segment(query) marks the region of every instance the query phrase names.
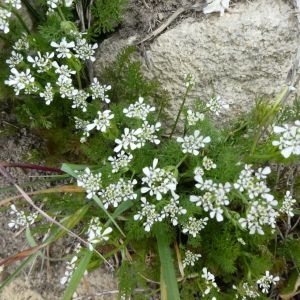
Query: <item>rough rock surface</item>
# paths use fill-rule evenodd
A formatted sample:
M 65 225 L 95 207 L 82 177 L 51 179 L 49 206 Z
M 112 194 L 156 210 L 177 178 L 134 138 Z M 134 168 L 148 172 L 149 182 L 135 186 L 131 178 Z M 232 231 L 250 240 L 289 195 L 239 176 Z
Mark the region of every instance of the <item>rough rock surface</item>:
M 171 94 L 174 100 L 173 111 L 179 104 L 179 95 L 183 92 L 184 88 L 183 80 L 186 74 L 191 73 L 195 78 L 196 84 L 191 98 L 209 99 L 212 95 L 219 95 L 230 103 L 231 107 L 226 116 L 232 116 L 249 110 L 253 105 L 256 97 L 273 96 L 286 84 L 286 79 L 299 45 L 297 21 L 292 5 L 288 1 L 278 0 L 255 0 L 253 1 L 240 1 L 232 5 L 229 11 L 222 17 L 216 14 L 189 17 L 171 29 L 167 30 L 153 41 L 146 50 L 141 58 L 144 65 L 144 73 L 151 78 L 156 77 Z M 137 38 L 133 36 L 126 39 L 112 37 L 101 45 L 97 68 L 101 68 L 104 64 L 111 60 L 121 47 L 134 42 Z

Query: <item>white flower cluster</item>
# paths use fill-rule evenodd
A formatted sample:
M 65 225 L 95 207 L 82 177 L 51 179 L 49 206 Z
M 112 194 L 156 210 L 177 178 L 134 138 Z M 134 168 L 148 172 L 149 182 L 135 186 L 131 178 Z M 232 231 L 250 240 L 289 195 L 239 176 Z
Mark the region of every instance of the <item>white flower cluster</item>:
M 73 2 L 73 0 L 47 0 L 48 9 L 47 14 L 49 14 L 53 13 L 58 6 L 63 5 L 66 7 L 68 7 L 72 6 Z
M 233 289 L 236 290 L 237 290 L 237 292 L 235 296 L 236 299 L 246 300 L 250 298 L 251 299 L 255 299 L 259 297 L 260 295 L 257 291 L 255 287 L 249 285 L 249 283 L 245 282 L 239 287 L 235 287 L 237 286 L 233 285 Z
M 81 245 L 78 243 L 75 247 L 74 251 L 74 255 L 71 260 L 72 261 L 67 261 L 66 270 L 63 277 L 60 279 L 60 283 L 63 285 L 70 281 L 71 277 L 72 276 L 74 271 L 76 268 L 76 262 L 78 261 L 78 257 L 77 255 L 81 249 Z M 87 273 L 87 271 L 85 271 L 85 276 Z
M 289 216 L 289 217 L 293 217 L 294 215 L 293 209 L 294 204 L 298 203 L 297 202 L 295 198 L 294 200 L 293 198 L 290 191 L 286 191 L 286 193 L 282 205 L 279 210 L 280 212 L 285 214 Z
M 178 195 L 171 191 L 172 195 L 172 196 L 169 203 L 164 206 L 161 212 L 161 217 L 164 218 L 170 218 L 172 224 L 175 226 L 178 224 L 178 217 L 179 215 L 183 215 L 187 213 L 187 210 L 181 206 L 180 207 L 179 199 L 179 195 Z
M 193 195 L 190 196 L 190 201 L 195 203 L 196 205 L 201 207 L 205 212 L 209 212 L 210 219 L 216 218 L 217 221 L 220 222 L 224 220 L 223 214 L 224 212 L 224 206 L 228 206 L 230 202 L 226 194 L 230 192 L 231 186 L 229 183 L 221 184 L 214 183 L 212 180 L 203 180 L 203 177 L 200 175 L 196 175 L 194 178 L 197 183 L 195 186 L 201 191 L 205 193 L 201 196 Z
M 157 222 L 162 221 L 162 219 L 161 215 L 157 212 L 156 213 L 156 208 L 154 204 L 149 203 L 145 197 L 141 197 L 141 209 L 138 213 L 134 215 L 134 220 L 138 221 L 143 219 L 146 218 L 146 220 L 143 224 L 145 232 L 149 232 L 154 223 Z
M 88 238 L 87 239 L 89 243 L 89 250 L 93 251 L 92 250 L 94 249 L 94 245 L 109 240 L 108 233 L 109 235 L 112 231 L 112 229 L 111 227 L 107 227 L 104 231 L 101 223 L 98 217 L 93 217 L 90 221 L 87 233 Z
M 198 156 L 199 152 L 200 148 L 204 148 L 206 146 L 204 145 L 208 143 L 212 140 L 211 139 L 209 136 L 205 137 L 201 136 L 199 130 L 195 130 L 193 135 L 181 137 L 178 137 L 176 141 L 179 143 L 182 143 L 182 152 L 185 153 L 190 153 L 196 156 L 197 154 Z
M 35 79 L 32 75 L 29 68 L 24 71 L 20 72 L 15 68 L 11 68 L 11 73 L 8 80 L 5 80 L 5 84 L 6 84 L 13 87 L 16 95 L 19 95 L 20 91 L 24 89 L 26 94 L 28 94 L 35 90 L 35 86 L 34 83 Z
M 203 218 L 199 218 L 197 219 L 193 217 L 189 217 L 189 221 L 187 223 L 183 224 L 183 228 L 182 231 L 183 233 L 187 233 L 193 236 L 194 237 L 196 237 L 199 232 L 203 229 L 204 229 L 207 224 L 208 219 L 207 217 Z
M 90 95 L 94 99 L 98 98 L 107 103 L 110 101 L 105 92 L 110 89 L 110 86 L 101 86 L 95 77 L 90 87 L 91 94 L 87 91 L 79 90 L 74 87 L 72 77 L 76 74 L 76 70 L 71 68 L 67 65 L 68 59 L 72 59 L 73 56 L 85 61 L 89 60 L 94 61 L 95 59 L 94 54 L 98 44 L 90 45 L 84 37 L 84 33 L 73 33 L 74 41 L 69 41 L 64 37 L 58 42 L 53 41 L 49 44 L 55 49 L 55 52 L 50 52 L 42 53 L 38 50 L 36 55 L 28 55 L 27 60 L 31 68 L 20 70 L 16 69 L 24 60 L 23 54 L 16 51 L 20 51 L 27 54 L 29 45 L 25 35 L 14 44 L 11 57 L 5 61 L 10 67 L 11 73 L 5 84 L 12 86 L 17 96 L 23 89 L 26 94 L 33 94 L 39 92 L 40 97 L 44 99 L 47 105 L 52 102 L 56 93 L 59 92 L 61 98 L 67 98 L 74 102 L 72 108 L 80 108 L 84 113 L 87 109 L 87 104 L 86 100 Z M 54 72 L 57 76 L 56 84 L 52 86 L 48 81 L 43 89 L 36 81 L 31 72 L 35 72 L 48 76 L 49 71 Z M 66 59 L 66 62 L 59 62 L 55 59 Z
M 160 130 L 161 125 L 158 121 L 155 125 L 151 125 L 146 121 L 145 120 L 141 128 L 135 129 L 124 128 L 124 132 L 121 136 L 121 139 L 116 139 L 115 142 L 117 145 L 114 149 L 115 152 L 120 152 L 122 149 L 127 150 L 133 150 L 138 149 L 144 146 L 146 142 L 150 142 L 155 144 L 159 144 L 160 142 L 156 134 L 156 132 Z
M 240 173 L 238 180 L 234 184 L 234 188 L 241 192 L 243 192 L 247 195 L 250 200 L 249 205 L 250 206 L 247 210 L 247 214 L 245 218 L 240 218 L 239 221 L 240 225 L 244 228 L 248 228 L 250 234 L 255 234 L 256 232 L 262 235 L 264 234 L 262 226 L 267 225 L 272 226 L 270 227 L 275 228 L 276 224 L 276 219 L 279 213 L 273 208 L 277 206 L 278 202 L 275 200 L 273 195 L 269 194 L 270 190 L 266 185 L 265 180 L 267 175 L 271 173 L 271 169 L 268 167 L 263 168 L 259 168 L 253 177 L 254 170 L 251 167 L 251 165 L 245 165 L 243 170 Z
M 21 0 L 5 0 L 4 2 L 6 5 L 0 8 L 0 31 L 1 31 L 5 34 L 6 34 L 10 31 L 9 26 L 9 19 L 11 16 L 12 15 L 11 10 L 14 9 L 19 10 L 22 6 Z
M 18 229 L 22 227 L 28 227 L 33 224 L 36 220 L 38 216 L 38 213 L 31 213 L 27 215 L 26 215 L 24 211 L 20 210 L 17 210 L 16 206 L 13 203 L 10 207 L 11 210 L 10 213 L 13 217 L 13 218 L 8 224 L 9 227 L 13 229 Z
M 201 256 L 201 254 L 194 254 L 192 251 L 188 250 L 185 253 L 185 257 L 183 261 L 183 267 L 185 268 L 187 266 L 194 266 L 195 262 L 198 261 Z
M 110 120 L 114 118 L 114 114 L 112 114 L 110 110 L 106 110 L 102 112 L 100 111 L 97 112 L 98 116 L 98 118 L 96 119 L 94 119 L 94 121 L 86 126 L 86 130 L 89 131 L 90 131 L 95 128 L 99 131 L 104 132 L 106 132 L 107 128 L 109 128 L 110 124 Z
M 273 145 L 278 147 L 283 157 L 286 158 L 290 157 L 292 154 L 296 155 L 300 155 L 300 120 L 295 120 L 294 125 L 286 124 L 285 124 L 281 126 L 274 126 L 273 129 L 274 133 L 279 136 L 279 140 L 274 140 L 272 143 Z
M 100 172 L 94 175 L 88 167 L 81 173 L 77 175 L 77 184 L 79 187 L 83 187 L 86 191 L 87 195 L 87 198 L 90 199 L 94 196 L 95 196 L 97 192 L 101 189 L 102 185 L 102 181 L 101 179 L 102 175 Z
M 155 107 L 153 107 L 145 103 L 144 104 L 144 99 L 143 97 L 139 97 L 137 102 L 136 102 L 132 104 L 127 108 L 124 108 L 123 111 L 124 115 L 130 118 L 137 118 L 145 121 L 146 120 L 149 113 L 155 111 Z
M 170 199 L 168 204 L 166 204 L 160 212 L 156 212 L 156 207 L 153 203 L 149 203 L 145 197 L 141 197 L 141 209 L 134 217 L 135 221 L 146 219 L 143 224 L 145 232 L 149 232 L 151 228 L 155 222 L 159 222 L 167 218 L 169 218 L 174 227 L 178 224 L 178 216 L 181 215 L 186 214 L 187 210 L 180 206 L 179 200 L 179 196 L 172 191 L 172 196 Z
M 132 154 L 128 154 L 123 151 L 122 151 L 115 156 L 116 157 L 109 156 L 108 159 L 111 163 L 112 169 L 112 173 L 117 173 L 119 170 L 124 169 L 127 167 L 133 158 L 133 156 Z
M 131 181 L 131 180 L 126 181 L 122 178 L 116 183 L 112 183 L 109 185 L 104 189 L 100 190 L 98 194 L 101 199 L 102 199 L 103 203 L 103 204 L 106 209 L 111 205 L 116 208 L 120 203 L 124 201 L 133 200 L 137 198 L 137 194 L 136 193 L 135 194 L 133 189 L 137 182 L 135 179 Z
M 270 288 L 271 288 L 271 285 L 276 285 L 276 283 L 280 280 L 279 276 L 275 276 L 271 275 L 269 271 L 266 271 L 264 276 L 258 280 L 256 281 L 257 285 L 261 288 L 263 293 L 267 294 L 268 293 Z
M 202 161 L 203 167 L 206 169 L 204 170 L 209 170 L 214 169 L 218 166 L 213 162 L 213 160 L 209 158 L 206 155 L 203 159 L 203 163 Z
M 93 100 L 94 99 L 102 99 L 106 104 L 110 103 L 110 99 L 108 98 L 107 91 L 111 90 L 111 85 L 101 85 L 98 80 L 97 78 L 93 78 L 93 80 L 90 86 L 90 92 Z
M 213 97 L 207 102 L 206 106 L 209 110 L 209 111 L 217 116 L 219 116 L 221 112 L 225 109 L 229 109 L 229 105 L 219 96 L 215 97 Z
M 205 281 L 206 288 L 204 292 L 205 295 L 211 294 L 210 293 L 212 289 L 218 291 L 219 291 L 219 289 L 215 281 L 215 277 L 212 273 L 208 271 L 206 267 L 205 266 L 202 270 L 202 274 L 201 276 Z M 213 297 L 212 300 L 217 298 Z
M 145 167 L 143 168 L 143 172 L 146 176 L 142 178 L 142 183 L 148 185 L 142 187 L 141 190 L 142 193 L 149 193 L 151 197 L 152 196 L 155 196 L 157 200 L 161 200 L 162 198 L 162 194 L 167 194 L 169 190 L 175 192 L 177 184 L 177 181 L 173 174 L 169 171 L 164 169 L 158 168 L 156 168 L 158 163 L 158 159 L 156 157 L 153 161 L 153 163 L 152 167 Z
M 187 109 L 187 121 L 189 126 L 197 125 L 196 124 L 197 122 L 202 121 L 203 121 L 205 116 L 204 115 L 203 113 L 198 112 L 194 112 L 194 111 L 189 109 L 188 111 Z

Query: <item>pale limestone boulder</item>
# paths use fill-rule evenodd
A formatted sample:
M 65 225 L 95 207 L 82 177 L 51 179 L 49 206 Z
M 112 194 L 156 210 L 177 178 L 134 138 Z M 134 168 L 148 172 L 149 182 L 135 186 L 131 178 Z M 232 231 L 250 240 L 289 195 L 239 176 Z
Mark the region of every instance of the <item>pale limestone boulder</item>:
M 274 97 L 286 83 L 286 78 L 296 54 L 299 45 L 297 19 L 293 6 L 288 1 L 278 0 L 253 0 L 234 3 L 227 12 L 221 18 L 219 14 L 211 14 L 187 18 L 171 29 L 167 30 L 151 42 L 140 58 L 143 64 L 143 71 L 148 78 L 157 78 L 172 95 L 173 101 L 170 111 L 173 116 L 180 103 L 180 96 L 184 90 L 183 82 L 185 75 L 189 73 L 193 75 L 196 83 L 189 103 L 198 98 L 205 100 L 209 99 L 213 94 L 219 95 L 230 103 L 230 110 L 224 113 L 225 118 L 235 116 L 250 110 L 254 105 L 256 97 Z M 115 58 L 122 47 L 134 43 L 141 38 L 135 36 L 125 39 L 114 35 L 100 46 L 99 55 L 96 65 L 96 73 Z

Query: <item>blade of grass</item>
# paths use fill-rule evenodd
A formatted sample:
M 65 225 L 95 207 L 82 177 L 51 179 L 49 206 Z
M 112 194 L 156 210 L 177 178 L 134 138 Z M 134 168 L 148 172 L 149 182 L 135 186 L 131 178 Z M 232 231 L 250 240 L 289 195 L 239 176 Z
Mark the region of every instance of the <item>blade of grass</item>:
M 172 254 L 169 241 L 167 237 L 168 237 L 168 233 L 161 225 L 156 232 L 156 236 L 161 266 L 161 300 L 180 300 L 180 296 L 178 288 L 177 281 Z
M 52 188 L 44 189 L 32 192 L 28 192 L 27 195 L 31 196 L 35 195 L 53 193 L 81 193 L 85 191 L 81 187 L 75 186 L 59 186 Z M 17 195 L 12 197 L 6 198 L 0 201 L 0 206 L 6 205 L 7 204 L 12 201 L 19 199 L 23 197 L 22 195 Z M 10 187 L 13 189 L 14 189 L 14 187 Z M 0 192 L 1 194 L 1 189 Z
M 92 256 L 93 251 L 86 250 L 86 252 L 82 258 L 81 259 L 79 264 L 75 269 L 72 275 L 71 279 L 63 296 L 63 300 L 67 300 L 71 299 L 77 288 L 86 270 Z

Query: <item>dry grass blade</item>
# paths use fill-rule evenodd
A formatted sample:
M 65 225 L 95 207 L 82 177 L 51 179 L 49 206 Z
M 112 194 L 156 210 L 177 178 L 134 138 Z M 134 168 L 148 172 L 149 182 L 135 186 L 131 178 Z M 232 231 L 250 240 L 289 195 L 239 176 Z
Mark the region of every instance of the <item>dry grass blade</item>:
M 33 254 L 34 254 L 41 249 L 47 246 L 48 244 L 49 243 L 45 243 L 40 245 L 26 249 L 16 254 L 4 259 L 0 260 L 0 266 L 4 266 L 5 267 L 16 262 L 17 261 L 22 260 Z
M 26 201 L 29 204 L 49 222 L 56 225 L 73 237 L 80 241 L 81 243 L 87 247 L 89 247 L 89 243 L 76 234 L 74 233 L 63 225 L 50 216 L 36 205 L 26 192 L 16 183 L 14 178 L 0 165 L 0 173 L 19 191 L 22 196 Z M 111 265 L 98 251 L 94 249 L 94 252 L 98 254 L 110 267 Z
M 44 189 L 32 192 L 27 193 L 27 195 L 31 196 L 43 194 L 58 193 L 79 193 L 84 192 L 84 189 L 80 187 L 76 186 L 71 186 L 67 185 L 69 186 L 61 186 L 52 188 Z M 0 201 L 0 206 L 2 206 L 6 205 L 11 202 L 17 200 L 24 197 L 22 196 L 24 195 L 17 195 L 7 198 L 6 198 Z

